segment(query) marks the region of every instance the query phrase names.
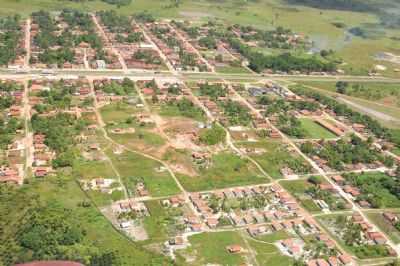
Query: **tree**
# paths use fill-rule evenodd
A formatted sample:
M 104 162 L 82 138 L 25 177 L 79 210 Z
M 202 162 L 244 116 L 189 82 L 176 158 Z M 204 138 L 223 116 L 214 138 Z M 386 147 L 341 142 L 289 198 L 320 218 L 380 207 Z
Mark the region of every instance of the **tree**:
M 346 91 L 348 87 L 348 83 L 344 81 L 338 81 L 336 84 L 336 91 L 341 94 L 346 94 Z

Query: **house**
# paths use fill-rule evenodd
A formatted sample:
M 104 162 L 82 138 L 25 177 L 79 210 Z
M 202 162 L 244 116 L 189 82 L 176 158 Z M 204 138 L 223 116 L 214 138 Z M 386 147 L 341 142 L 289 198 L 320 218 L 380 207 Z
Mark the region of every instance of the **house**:
M 233 254 L 238 253 L 240 253 L 242 251 L 242 247 L 240 245 L 234 244 L 235 245 L 230 245 L 226 247 L 226 248 L 228 252 Z
M 48 173 L 47 169 L 43 168 L 37 168 L 35 171 L 35 176 L 38 177 L 43 177 L 47 175 Z
M 215 228 L 218 224 L 218 219 L 216 218 L 207 218 L 206 223 L 210 228 Z
M 345 183 L 345 179 L 340 175 L 336 175 L 331 177 L 334 182 L 341 186 Z
M 351 257 L 347 254 L 343 254 L 339 256 L 339 260 L 342 264 L 347 265 L 352 265 L 352 261 Z
M 399 221 L 399 218 L 393 213 L 389 212 L 385 212 L 382 214 L 384 218 L 392 224 L 393 224 L 393 225 Z

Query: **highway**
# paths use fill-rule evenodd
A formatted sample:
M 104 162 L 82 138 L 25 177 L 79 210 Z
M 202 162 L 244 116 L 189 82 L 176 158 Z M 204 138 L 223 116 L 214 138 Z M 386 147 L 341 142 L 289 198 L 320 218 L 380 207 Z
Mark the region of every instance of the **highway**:
M 27 76 L 37 77 L 39 75 L 46 75 L 45 72 L 49 75 L 66 76 L 77 76 L 100 77 L 124 77 L 149 79 L 154 78 L 169 78 L 173 77 L 185 80 L 239 80 L 253 81 L 272 80 L 305 81 L 339 81 L 337 80 L 352 82 L 375 82 L 400 83 L 400 78 L 392 78 L 377 76 L 362 76 L 340 75 L 299 75 L 277 74 L 256 74 L 252 73 L 232 74 L 209 72 L 181 72 L 175 73 L 168 71 L 151 71 L 138 69 L 102 70 L 74 69 L 56 69 L 52 70 L 36 69 L 31 69 L 17 73 L 15 69 L 0 68 L 0 77 L 4 76 L 6 78 L 12 76 L 12 77 Z

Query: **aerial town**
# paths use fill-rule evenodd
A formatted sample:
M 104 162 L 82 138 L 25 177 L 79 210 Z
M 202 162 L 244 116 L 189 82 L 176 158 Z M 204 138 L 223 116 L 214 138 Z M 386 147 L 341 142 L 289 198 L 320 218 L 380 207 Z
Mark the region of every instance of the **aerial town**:
M 311 266 L 400 265 L 400 126 L 395 118 L 400 112 L 399 78 L 381 75 L 371 68 L 366 75 L 353 76 L 333 51 L 324 50 L 311 57 L 306 56 L 316 45 L 310 34 L 279 26 L 268 29 L 211 20 L 159 18 L 147 12 L 126 15 L 114 10 L 87 11 L 65 8 L 58 12 L 39 10 L 25 16 L 6 16 L 0 20 L 0 80 L 0 218 L 0 265 L 54 266 L 97 265 L 196 265 Z M 392 99 L 390 114 L 366 108 L 381 104 L 379 98 L 370 101 L 360 96 L 372 85 L 361 83 L 367 78 L 393 92 L 381 98 Z

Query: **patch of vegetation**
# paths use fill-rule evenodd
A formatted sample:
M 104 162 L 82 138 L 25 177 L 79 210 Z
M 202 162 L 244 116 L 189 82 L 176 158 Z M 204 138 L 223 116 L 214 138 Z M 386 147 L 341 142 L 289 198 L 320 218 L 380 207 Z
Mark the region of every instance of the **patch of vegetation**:
M 370 164 L 378 161 L 384 163 L 388 167 L 392 167 L 394 164 L 393 158 L 384 155 L 372 147 L 372 140 L 363 141 L 358 137 L 352 134 L 350 141 L 347 141 L 342 138 L 335 142 L 324 141 L 319 147 L 315 148 L 311 142 L 304 142 L 300 147 L 302 151 L 310 156 L 318 156 L 326 160 L 329 167 L 338 170 L 345 170 L 345 164 L 357 164 L 359 163 Z
M 396 208 L 400 207 L 400 182 L 398 178 L 395 179 L 383 173 L 378 172 L 376 173 L 370 173 L 358 174 L 352 173 L 343 175 L 348 183 L 359 188 L 361 192 L 361 195 L 357 197 L 357 201 L 366 200 L 371 204 L 373 208 Z M 400 171 L 398 171 L 399 176 L 400 178 Z
M 0 240 L 0 263 L 6 265 L 13 265 L 17 263 L 30 262 L 34 260 L 70 260 L 80 262 L 88 266 L 103 265 L 139 265 L 165 262 L 165 258 L 145 250 L 118 233 L 82 192 L 73 178 L 69 176 L 59 176 L 55 177 L 48 177 L 38 180 L 29 180 L 29 184 L 21 188 L 8 186 L 0 183 L 0 214 L 2 218 L 0 222 L 1 229 Z
M 214 123 L 210 129 L 206 129 L 200 133 L 200 138 L 199 138 L 202 143 L 209 145 L 216 145 L 216 144 L 225 142 L 226 134 L 225 130 L 220 126 L 219 125 Z

